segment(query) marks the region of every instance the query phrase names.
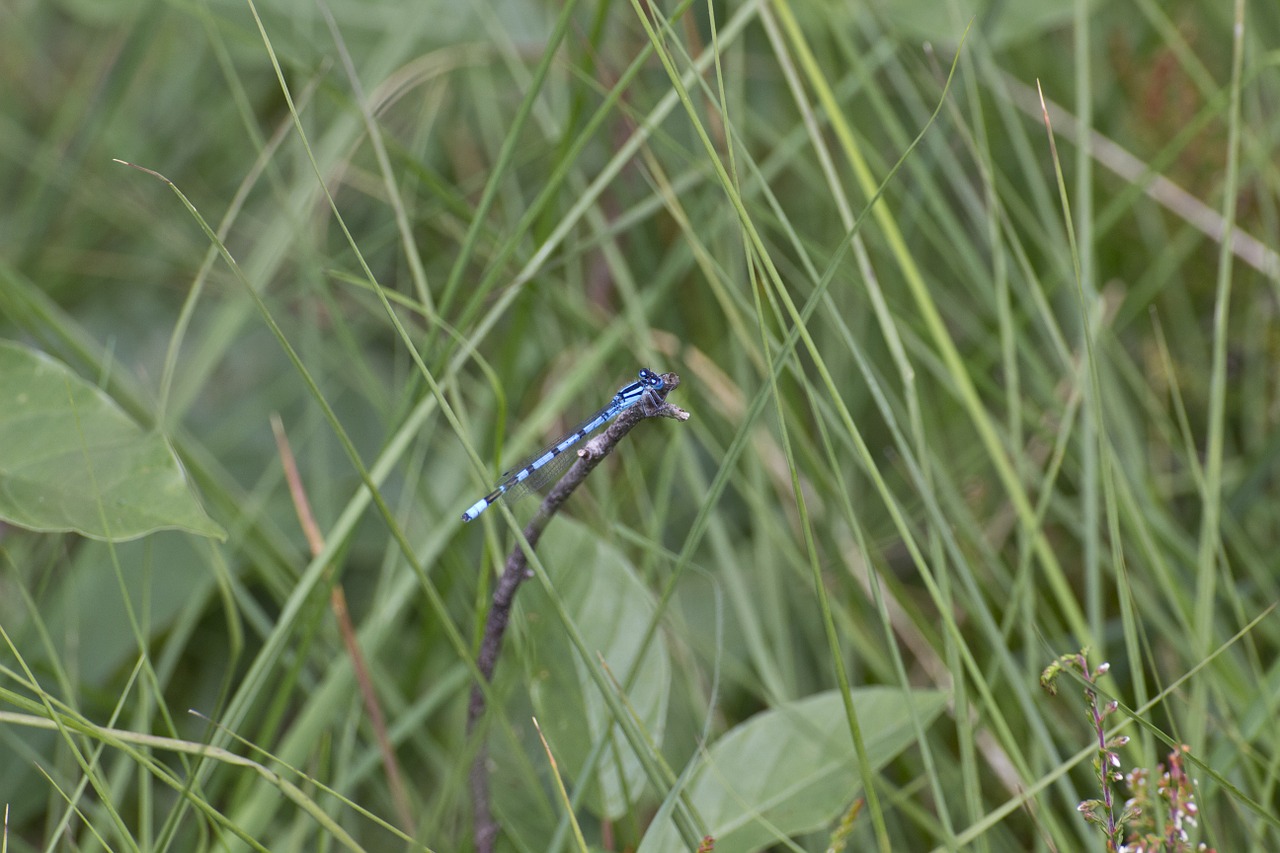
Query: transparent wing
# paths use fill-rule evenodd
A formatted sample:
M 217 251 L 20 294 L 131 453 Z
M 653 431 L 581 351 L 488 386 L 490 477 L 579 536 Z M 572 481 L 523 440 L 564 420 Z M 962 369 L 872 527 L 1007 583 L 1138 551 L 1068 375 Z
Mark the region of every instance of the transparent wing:
M 541 493 L 553 486 L 578 457 L 577 453 L 566 449 L 519 481 L 508 484 L 498 499 L 511 505 L 532 493 Z M 503 485 L 510 480 L 512 474 L 521 470 L 538 457 L 532 457 L 529 461 L 513 469 L 503 478 Z

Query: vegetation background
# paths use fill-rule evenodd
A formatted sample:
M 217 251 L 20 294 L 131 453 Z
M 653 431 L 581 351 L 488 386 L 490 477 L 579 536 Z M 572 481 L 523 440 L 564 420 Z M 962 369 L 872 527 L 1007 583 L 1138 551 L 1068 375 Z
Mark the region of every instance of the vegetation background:
M 501 849 L 673 849 L 712 834 L 719 849 L 1105 850 L 1077 805 L 1098 796 L 1098 736 L 1075 681 L 1046 696 L 1037 677 L 1059 655 L 1090 647 L 1090 664 L 1111 663 L 1098 688 L 1122 704 L 1103 723 L 1133 739 L 1115 752 L 1124 769 L 1155 768 L 1184 743 L 1200 814 L 1189 838 L 1223 850 L 1280 849 L 1280 674 L 1278 301 L 1280 4 L 1250 3 L 588 2 L 8 0 L 0 5 L 0 337 L 49 353 L 170 442 L 223 539 L 175 529 L 125 541 L 7 527 L 0 542 L 0 784 L 5 850 L 471 849 L 466 703 L 491 586 L 517 529 L 504 510 L 465 526 L 458 517 L 507 465 L 586 418 L 642 366 L 679 373 L 688 422 L 644 421 L 552 524 L 537 579 L 523 588 L 485 718 Z M 43 483 L 54 494 L 93 489 L 74 465 Z M 168 496 L 140 488 L 131 498 L 164 518 Z M 272 417 L 298 464 L 291 491 Z M 0 515 L 20 504 L 0 471 Z

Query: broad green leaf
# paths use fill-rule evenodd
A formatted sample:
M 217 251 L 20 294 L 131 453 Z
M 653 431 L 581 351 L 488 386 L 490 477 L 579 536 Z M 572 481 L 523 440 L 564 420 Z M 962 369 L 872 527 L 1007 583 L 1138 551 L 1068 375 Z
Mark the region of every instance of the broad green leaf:
M 840 693 L 831 691 L 763 712 L 734 728 L 707 750 L 694 757 L 687 788 L 688 798 L 715 840 L 716 853 L 740 853 L 762 849 L 783 838 L 824 828 L 846 810 L 861 790 L 861 779 Z M 912 713 L 926 727 L 944 707 L 946 694 L 936 691 L 905 691 L 882 687 L 853 690 L 853 700 L 873 769 L 879 769 L 915 741 Z M 664 853 L 685 849 L 673 822 L 666 819 L 652 823 L 641 845 L 639 853 Z
M 180 463 L 163 437 L 138 427 L 107 395 L 52 358 L 12 342 L 0 341 L 0 518 L 20 527 L 41 531 L 72 531 L 97 539 L 123 541 L 162 529 L 177 529 L 222 538 L 226 534 L 205 513 L 191 490 Z
M 651 593 L 636 576 L 629 562 L 597 534 L 564 517 L 553 522 L 538 547 L 552 584 L 590 651 L 603 658 L 614 678 L 624 681 L 638 660 L 640 643 L 655 607 Z M 611 729 L 612 716 L 582 660 L 570 644 L 543 588 L 534 580 L 521 589 L 519 604 L 527 630 L 523 635 L 533 708 L 567 783 L 575 783 L 593 744 Z M 617 819 L 629 811 L 645 785 L 645 775 L 635 755 L 616 726 L 612 726 L 610 745 L 597 765 L 585 804 L 598 816 Z M 662 742 L 670 693 L 671 667 L 661 633 L 652 641 L 626 696 L 658 750 Z M 545 768 L 546 758 L 539 746 L 528 758 L 537 766 Z

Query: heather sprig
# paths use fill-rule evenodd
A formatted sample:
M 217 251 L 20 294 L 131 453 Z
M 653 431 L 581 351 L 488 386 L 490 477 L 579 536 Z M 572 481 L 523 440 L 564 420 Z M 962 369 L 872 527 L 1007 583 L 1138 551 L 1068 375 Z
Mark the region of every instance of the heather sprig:
M 1104 722 L 1119 706 L 1115 700 L 1100 705 L 1098 692 L 1092 688 L 1109 670 L 1109 663 L 1105 662 L 1090 670 L 1087 657 L 1089 651 L 1086 647 L 1078 653 L 1063 655 L 1041 672 L 1041 686 L 1051 695 L 1056 695 L 1056 681 L 1064 670 L 1076 671 L 1085 683 L 1084 693 L 1098 745 L 1098 753 L 1093 762 L 1101 794 L 1100 798 L 1083 800 L 1077 808 L 1085 819 L 1103 830 L 1108 853 L 1186 853 L 1192 849 L 1187 829 L 1197 825 L 1198 808 L 1195 801 L 1194 785 L 1183 768 L 1182 754 L 1190 750 L 1184 745 L 1169 754 L 1168 765 L 1157 765 L 1153 791 L 1152 774 L 1145 768 L 1135 768 L 1127 773 L 1122 772 L 1118 750 L 1129 742 L 1127 735 L 1107 738 Z M 1115 785 L 1123 781 L 1132 794 L 1117 815 Z M 1204 853 L 1215 853 L 1202 842 L 1193 849 Z M 1158 819 L 1163 812 L 1168 817 L 1162 824 Z
M 1101 706 L 1097 692 L 1091 686 L 1109 671 L 1109 663 L 1104 662 L 1092 670 L 1088 667 L 1087 648 L 1078 653 L 1063 655 L 1043 671 L 1040 679 L 1042 687 L 1052 695 L 1056 695 L 1056 680 L 1064 669 L 1077 671 L 1086 684 L 1084 692 L 1098 744 L 1098 753 L 1093 762 L 1101 793 L 1100 798 L 1085 800 L 1077 807 L 1085 819 L 1103 830 L 1107 850 L 1117 852 L 1123 850 L 1123 829 L 1125 824 L 1136 816 L 1129 805 L 1117 816 L 1113 784 L 1124 780 L 1124 775 L 1120 770 L 1121 763 L 1117 750 L 1129 742 L 1128 736 L 1117 736 L 1107 740 L 1104 722 L 1119 706 L 1114 700 Z
M 1158 851 L 1191 851 L 1188 829 L 1197 827 L 1198 809 L 1195 799 L 1194 782 L 1187 774 L 1183 764 L 1183 754 L 1189 751 L 1189 746 L 1183 745 L 1169 753 L 1167 765 L 1157 764 L 1154 783 L 1151 772 L 1144 768 L 1135 768 L 1125 775 L 1125 781 L 1132 795 L 1125 806 L 1135 817 L 1125 845 L 1121 850 L 1125 853 L 1154 853 Z M 1193 849 L 1207 853 L 1216 852 L 1201 842 Z M 1156 820 L 1162 809 L 1168 816 L 1162 827 Z

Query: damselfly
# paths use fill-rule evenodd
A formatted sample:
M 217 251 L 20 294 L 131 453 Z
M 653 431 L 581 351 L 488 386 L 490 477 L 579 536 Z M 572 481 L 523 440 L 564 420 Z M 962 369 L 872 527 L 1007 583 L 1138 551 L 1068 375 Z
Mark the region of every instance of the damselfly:
M 464 512 L 461 519 L 465 522 L 474 519 L 492 504 L 501 499 L 511 500 L 523 495 L 536 483 L 546 482 L 543 475 L 554 467 L 552 463 L 564 452 L 586 436 L 649 395 L 662 390 L 665 386 L 662 376 L 647 369 L 640 369 L 637 380 L 621 388 L 609 403 L 577 428 L 526 463 L 505 473 L 495 489 Z

